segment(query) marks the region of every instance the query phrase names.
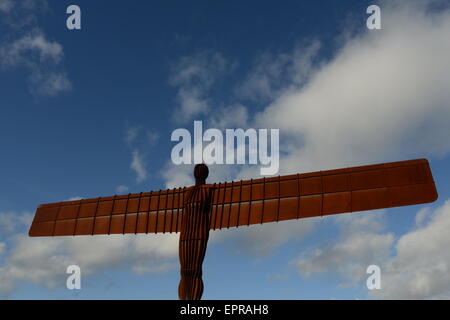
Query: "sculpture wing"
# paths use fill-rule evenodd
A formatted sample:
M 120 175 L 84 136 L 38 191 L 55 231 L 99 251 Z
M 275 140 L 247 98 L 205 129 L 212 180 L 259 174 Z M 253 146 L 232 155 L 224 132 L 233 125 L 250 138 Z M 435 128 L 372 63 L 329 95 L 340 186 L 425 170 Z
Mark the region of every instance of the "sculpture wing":
M 179 188 L 177 189 L 165 190 L 154 192 L 91 199 L 42 205 L 38 207 L 32 224 L 29 231 L 30 237 L 67 236 L 73 236 L 107 234 L 170 233 L 180 231 L 182 211 L 185 193 L 190 188 Z
M 438 196 L 428 161 L 424 159 L 413 160 L 333 170 L 254 180 L 216 184 L 212 203 L 211 220 L 211 229 L 218 229 L 286 220 L 343 213 L 378 209 L 434 202 Z

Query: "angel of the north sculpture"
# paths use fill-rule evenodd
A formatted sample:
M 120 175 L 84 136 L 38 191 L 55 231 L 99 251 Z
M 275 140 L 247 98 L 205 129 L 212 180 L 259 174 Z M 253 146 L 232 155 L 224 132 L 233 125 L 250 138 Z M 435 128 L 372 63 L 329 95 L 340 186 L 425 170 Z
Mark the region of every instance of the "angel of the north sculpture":
M 205 184 L 209 172 L 207 166 L 201 163 L 194 168 L 195 186 L 159 191 L 40 205 L 29 230 L 30 237 L 74 236 L 107 234 L 180 233 L 179 248 L 179 257 L 181 268 L 181 278 L 178 289 L 179 299 L 198 300 L 203 294 L 202 266 L 207 246 L 210 230 L 220 229 L 319 216 L 402 206 L 434 202 L 438 196 L 428 161 L 424 159 L 413 160 L 341 169 L 225 183 Z

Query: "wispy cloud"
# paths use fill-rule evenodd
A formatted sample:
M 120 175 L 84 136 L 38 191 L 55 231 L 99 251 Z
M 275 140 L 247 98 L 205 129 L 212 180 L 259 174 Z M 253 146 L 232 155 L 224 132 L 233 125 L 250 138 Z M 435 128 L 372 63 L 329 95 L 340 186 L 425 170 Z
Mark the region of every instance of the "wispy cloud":
M 69 198 L 66 200 L 64 201 L 75 201 L 82 200 L 83 198 L 79 196 L 76 196 Z
M 118 187 L 117 185 L 116 192 L 118 194 L 122 194 L 128 192 L 129 189 L 128 186 L 123 185 L 119 185 Z
M 30 238 L 22 233 L 18 228 L 21 223 L 19 215 L 9 215 L 7 224 L 7 228 L 15 228 L 14 232 L 6 243 L 0 243 L 0 248 L 3 248 L 3 262 L 0 268 L 0 296 L 6 297 L 19 288 L 18 283 L 23 281 L 41 285 L 50 288 L 61 288 L 65 287 L 66 272 L 67 266 L 75 264 L 80 266 L 85 277 L 105 270 L 118 269 L 128 269 L 135 273 L 158 273 L 167 271 L 176 267 L 178 240 L 177 235 L 160 235 L 152 236 L 152 241 L 148 241 L 148 235 L 138 236 L 134 235 L 126 236 L 83 237 L 73 238 L 69 237 L 61 238 Z
M 31 222 L 32 218 L 32 213 L 26 213 L 4 212 L 0 212 L 0 235 L 3 236 L 9 235 L 14 232 L 21 227 L 26 226 Z
M 15 66 L 19 64 L 28 64 L 31 58 L 35 56 L 37 61 L 43 63 L 47 62 L 58 63 L 61 61 L 63 54 L 63 48 L 59 43 L 50 41 L 40 32 L 34 32 L 5 45 L 1 48 L 2 60 L 2 65 Z
M 324 245 L 306 251 L 294 264 L 304 277 L 327 272 L 337 272 L 343 276 L 342 286 L 354 285 L 358 283 L 365 283 L 363 280 L 367 277 L 366 270 L 368 266 L 374 264 L 379 265 L 385 262 L 389 258 L 391 247 L 394 242 L 394 234 L 384 231 L 385 227 L 382 215 L 374 213 L 354 213 L 335 217 L 334 220 L 341 229 L 341 236 L 331 245 Z
M 153 146 L 157 143 L 160 138 L 160 134 L 156 132 L 152 132 L 148 131 L 146 132 L 146 136 L 149 146 Z
M 145 164 L 144 158 L 138 150 L 134 150 L 132 153 L 132 161 L 130 167 L 136 174 L 136 176 L 137 182 L 141 182 L 145 180 L 147 177 L 147 172 Z
M 339 274 L 343 285 L 365 286 L 368 275 L 366 271 L 368 266 L 374 264 L 381 267 L 381 289 L 368 292 L 372 298 L 393 299 L 415 299 L 448 298 L 450 294 L 450 254 L 448 250 L 450 243 L 450 237 L 448 231 L 450 227 L 450 199 L 441 206 L 434 209 L 426 208 L 430 215 L 430 219 L 418 227 L 414 226 L 411 230 L 397 238 L 390 232 L 386 231 L 387 224 L 380 215 L 369 213 L 356 213 L 340 217 L 334 220 L 341 229 L 341 235 L 333 245 L 321 244 L 305 253 L 293 263 L 304 277 L 327 273 Z M 416 213 L 416 219 L 423 215 L 423 208 Z
M 395 2 L 395 7 L 389 1 L 383 5 L 383 31 L 366 33 L 349 39 L 331 60 L 322 63 L 321 68 L 312 74 L 306 84 L 297 90 L 288 90 L 272 102 L 264 111 L 257 115 L 256 121 L 259 125 L 279 128 L 285 140 L 281 148 L 287 155 L 281 160 L 280 169 L 285 172 L 305 171 L 364 163 L 427 155 L 444 155 L 450 151 L 450 143 L 439 138 L 450 135 L 450 128 L 447 124 L 450 118 L 450 92 L 447 85 L 450 81 L 450 65 L 448 57 L 450 53 L 450 14 L 448 10 L 430 12 L 413 2 Z
M 57 67 L 60 63 L 64 55 L 62 46 L 58 43 L 47 39 L 43 33 L 39 31 L 35 31 L 11 42 L 0 46 L 0 56 L 1 64 L 4 68 L 23 67 L 29 69 L 29 77 L 30 89 L 35 93 L 46 96 L 54 96 L 60 93 L 71 89 L 72 85 L 65 72 L 56 71 Z
M 231 253 L 242 255 L 256 257 L 269 256 L 279 247 L 287 243 L 297 243 L 310 235 L 314 229 L 314 225 L 317 219 L 310 219 L 299 221 L 286 221 L 275 224 L 254 225 L 249 227 L 245 227 L 229 230 L 223 230 L 212 232 L 211 239 L 211 243 L 220 243 L 226 247 Z
M 288 90 L 292 90 L 300 87 L 305 84 L 309 77 L 314 72 L 314 59 L 316 58 L 321 46 L 319 41 L 314 41 L 307 44 L 299 45 L 291 52 L 286 52 L 275 54 L 269 52 L 265 52 L 255 59 L 254 65 L 252 69 L 242 82 L 236 89 L 237 95 L 242 99 L 255 101 L 261 103 L 272 101 Z
M 131 126 L 133 127 L 129 127 L 126 131 L 125 137 L 125 141 L 129 144 L 132 144 L 137 138 L 139 134 L 139 132 L 141 128 L 136 126 Z
M 129 126 L 126 130 L 124 139 L 128 147 L 131 151 L 131 160 L 130 167 L 136 175 L 136 179 L 138 183 L 144 181 L 148 177 L 147 166 L 146 162 L 148 158 L 150 148 L 154 147 L 157 143 L 159 139 L 160 135 L 156 132 L 148 130 L 140 126 L 135 125 L 133 126 Z
M 210 89 L 223 74 L 230 71 L 234 66 L 227 61 L 220 53 L 213 51 L 203 51 L 203 52 L 181 58 L 178 62 L 172 66 L 170 81 L 171 85 L 178 88 L 178 92 L 177 97 L 179 102 L 179 106 L 174 114 L 174 119 L 180 123 L 192 120 L 195 116 L 204 115 L 210 108 L 208 98 L 208 94 Z
M 0 0 L 0 13 L 2 13 L 2 19 L 7 30 L 4 34 L 7 34 L 6 41 L 0 44 L 0 68 L 5 69 L 22 68 L 28 71 L 28 81 L 29 89 L 33 94 L 41 96 L 55 96 L 72 88 L 72 84 L 62 66 L 62 62 L 64 54 L 62 45 L 56 41 L 50 40 L 39 27 L 37 21 L 37 13 L 45 13 L 48 3 L 44 0 L 28 0 L 11 2 L 10 0 Z

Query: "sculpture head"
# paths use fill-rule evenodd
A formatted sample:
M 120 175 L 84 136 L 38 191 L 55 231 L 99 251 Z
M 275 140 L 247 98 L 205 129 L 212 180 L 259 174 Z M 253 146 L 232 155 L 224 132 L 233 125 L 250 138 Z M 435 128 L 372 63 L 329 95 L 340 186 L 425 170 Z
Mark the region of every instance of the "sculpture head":
M 194 172 L 194 176 L 196 180 L 196 185 L 201 185 L 206 183 L 206 180 L 209 174 L 209 170 L 207 166 L 204 164 L 197 164 L 195 167 Z

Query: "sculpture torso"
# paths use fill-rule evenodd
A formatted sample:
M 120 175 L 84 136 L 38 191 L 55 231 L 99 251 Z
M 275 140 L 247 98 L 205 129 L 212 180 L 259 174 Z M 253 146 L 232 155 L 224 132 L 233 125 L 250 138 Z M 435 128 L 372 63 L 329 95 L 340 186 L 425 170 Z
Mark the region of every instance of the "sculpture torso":
M 203 291 L 202 270 L 202 266 L 207 246 L 207 242 L 209 237 L 210 221 L 210 208 L 213 191 L 213 189 L 206 185 L 199 185 L 188 191 L 184 207 L 182 222 L 182 227 L 180 237 L 180 252 L 181 278 L 179 286 L 179 298 L 183 300 L 196 300 L 201 298 Z

